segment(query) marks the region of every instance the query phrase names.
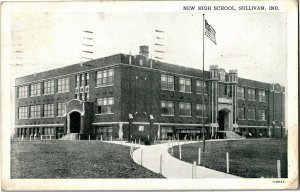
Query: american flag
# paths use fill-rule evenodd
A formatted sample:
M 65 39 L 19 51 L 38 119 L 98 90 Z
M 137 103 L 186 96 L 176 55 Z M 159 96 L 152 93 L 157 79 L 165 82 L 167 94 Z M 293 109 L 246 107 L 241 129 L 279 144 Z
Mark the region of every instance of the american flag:
M 208 37 L 216 44 L 216 33 L 212 26 L 209 24 L 208 23 L 206 19 L 205 20 L 205 35 Z

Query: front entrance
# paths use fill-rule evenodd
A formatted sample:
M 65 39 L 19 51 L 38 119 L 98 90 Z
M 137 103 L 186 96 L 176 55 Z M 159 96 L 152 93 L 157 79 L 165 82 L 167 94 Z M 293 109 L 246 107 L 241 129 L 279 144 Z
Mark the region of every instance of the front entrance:
M 70 133 L 80 133 L 80 124 L 81 124 L 80 120 L 81 116 L 79 112 L 74 111 L 74 113 L 73 111 L 70 115 Z
M 229 131 L 229 112 L 225 110 L 220 110 L 218 114 L 218 121 L 219 127 L 219 131 Z

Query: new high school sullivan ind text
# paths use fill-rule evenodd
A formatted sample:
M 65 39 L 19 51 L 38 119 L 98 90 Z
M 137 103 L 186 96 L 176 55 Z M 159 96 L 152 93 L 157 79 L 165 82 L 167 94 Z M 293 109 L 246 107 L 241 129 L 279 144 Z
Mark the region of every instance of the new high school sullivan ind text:
M 236 11 L 236 10 L 243 11 L 265 11 L 263 10 L 278 11 L 279 9 L 279 7 L 277 6 L 183 6 L 183 10 L 189 11 L 200 10 L 215 10 L 217 11 L 222 10 L 227 11 L 225 10 Z

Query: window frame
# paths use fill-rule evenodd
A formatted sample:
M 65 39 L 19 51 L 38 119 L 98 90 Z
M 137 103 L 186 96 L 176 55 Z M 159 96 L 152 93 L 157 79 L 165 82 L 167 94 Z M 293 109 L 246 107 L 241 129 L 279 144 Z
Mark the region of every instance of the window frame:
M 28 106 L 21 106 L 19 107 L 18 108 L 18 119 L 28 119 Z
M 41 83 L 33 83 L 35 84 L 31 84 L 30 87 L 30 97 L 34 97 L 41 96 Z
M 54 104 L 50 103 L 52 104 L 43 104 L 43 117 L 46 118 L 53 118 L 54 116 Z
M 31 105 L 30 108 L 30 119 L 36 119 L 41 118 L 41 105 Z
M 184 117 L 192 117 L 192 103 L 184 102 L 179 102 L 179 116 Z M 183 108 L 181 108 L 181 105 L 183 105 Z M 189 109 L 186 107 L 189 106 Z
M 163 116 L 174 116 L 175 114 L 175 103 L 174 101 L 166 100 L 161 100 L 160 104 L 161 114 Z M 164 104 L 162 103 L 165 103 L 165 107 L 161 106 Z M 162 113 L 164 112 L 165 109 L 166 111 L 166 113 Z M 172 106 L 169 105 L 171 104 Z
M 188 78 L 180 77 L 179 80 L 179 92 L 188 93 L 192 93 L 192 79 Z M 189 85 L 187 85 L 187 82 L 189 82 Z M 189 87 L 189 90 L 187 90 L 187 87 Z M 183 85 L 182 83 L 183 81 Z M 183 87 L 183 91 L 182 89 Z
M 114 77 L 115 71 L 114 73 L 114 68 L 112 68 L 110 69 L 100 70 L 96 72 L 96 88 L 100 87 L 113 86 L 114 84 Z
M 18 99 L 27 98 L 28 98 L 29 92 L 29 86 L 27 85 L 23 85 L 25 86 L 21 86 L 17 88 Z
M 255 96 L 256 92 L 254 88 L 248 88 L 248 91 L 247 90 L 248 96 L 248 100 L 252 101 L 256 101 L 256 94 Z M 253 91 L 253 95 L 252 93 L 249 93 L 249 90 L 251 92 L 252 89 Z M 254 98 L 253 100 L 252 98 L 252 94 Z M 250 96 L 251 96 L 251 97 L 250 98 Z
M 103 98 L 99 98 L 96 100 L 97 113 L 95 113 L 99 115 L 108 114 L 113 114 L 114 112 L 114 106 L 115 100 L 114 102 L 114 97 L 104 97 Z M 100 110 L 99 112 L 99 107 L 101 107 Z M 100 104 L 103 103 L 102 105 Z
M 176 90 L 174 88 L 174 81 L 175 77 L 173 75 L 161 74 L 161 90 L 167 90 L 172 91 Z M 166 80 L 167 81 L 163 81 L 164 77 Z
M 50 95 L 54 94 L 54 88 L 55 88 L 54 84 L 54 80 L 47 80 L 49 81 L 44 81 L 43 84 L 43 94 L 46 95 Z
M 70 82 L 69 77 L 62 77 L 64 78 L 59 78 L 57 82 L 57 89 L 58 91 L 56 92 L 61 93 L 65 93 L 69 92 L 69 88 Z

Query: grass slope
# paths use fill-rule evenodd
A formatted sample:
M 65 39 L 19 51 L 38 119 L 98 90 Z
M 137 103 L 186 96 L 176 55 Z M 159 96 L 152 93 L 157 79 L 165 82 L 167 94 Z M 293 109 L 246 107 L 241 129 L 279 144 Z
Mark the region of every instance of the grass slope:
M 129 147 L 106 143 L 99 141 L 75 141 L 53 140 L 51 141 L 12 141 L 11 146 L 11 178 L 160 178 L 163 177 L 138 165 L 130 158 L 129 151 Z
M 202 166 L 223 172 L 226 172 L 226 152 L 229 152 L 230 166 L 230 174 L 248 178 L 258 178 L 262 177 L 267 178 L 277 178 L 277 160 L 281 160 L 281 178 L 287 178 L 287 139 L 261 139 L 259 140 L 246 140 L 226 141 L 206 142 L 205 153 L 202 153 L 201 164 Z M 198 162 L 198 149 L 199 147 L 203 148 L 203 144 L 195 143 L 197 144 L 190 144 L 182 145 L 182 160 L 191 163 L 194 161 Z M 174 156 L 179 159 L 178 145 L 174 149 Z

